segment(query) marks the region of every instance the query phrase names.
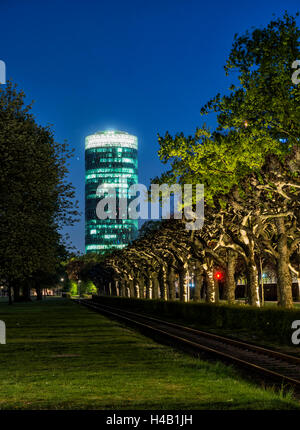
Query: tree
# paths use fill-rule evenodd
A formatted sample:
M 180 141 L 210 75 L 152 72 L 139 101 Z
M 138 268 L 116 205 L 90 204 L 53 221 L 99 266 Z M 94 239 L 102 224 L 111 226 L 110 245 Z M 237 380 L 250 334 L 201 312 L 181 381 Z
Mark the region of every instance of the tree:
M 17 291 L 20 287 L 20 283 L 25 283 L 38 272 L 53 273 L 57 261 L 58 247 L 62 244 L 61 227 L 65 225 L 71 225 L 76 221 L 77 213 L 73 187 L 66 181 L 67 169 L 67 160 L 73 155 L 65 143 L 55 143 L 52 130 L 48 127 L 44 127 L 37 124 L 31 112 L 31 105 L 25 105 L 25 94 L 17 89 L 12 83 L 8 82 L 5 88 L 0 88 L 0 137 L 1 159 L 0 196 L 0 256 L 1 260 L 0 277 L 8 287 L 10 300 L 12 287 Z
M 205 187 L 205 198 L 208 205 L 223 210 L 226 220 L 224 227 L 227 240 L 221 244 L 242 254 L 249 268 L 249 278 L 252 304 L 259 306 L 257 258 L 257 231 L 263 232 L 266 220 L 273 223 L 277 232 L 277 273 L 280 296 L 279 305 L 287 307 L 292 307 L 291 282 L 289 270 L 289 259 L 299 241 L 298 228 L 294 229 L 291 247 L 288 251 L 290 230 L 286 223 L 292 222 L 291 217 L 298 222 L 295 211 L 299 208 L 299 176 L 300 154 L 299 146 L 300 124 L 300 88 L 291 81 L 292 62 L 300 56 L 299 42 L 300 32 L 296 24 L 296 19 L 286 13 L 283 17 L 271 22 L 266 28 L 253 30 L 240 37 L 236 36 L 225 69 L 227 75 L 237 72 L 239 84 L 230 86 L 230 94 L 221 97 L 219 93 L 200 110 L 203 115 L 213 112 L 217 114 L 218 128 L 212 133 L 204 126 L 196 130 L 195 135 L 186 137 L 180 132 L 174 138 L 168 133 L 163 137 L 159 136 L 160 149 L 159 156 L 164 163 L 171 161 L 171 169 L 159 178 L 158 182 L 176 183 L 203 183 Z M 232 211 L 232 216 L 226 216 L 226 212 Z

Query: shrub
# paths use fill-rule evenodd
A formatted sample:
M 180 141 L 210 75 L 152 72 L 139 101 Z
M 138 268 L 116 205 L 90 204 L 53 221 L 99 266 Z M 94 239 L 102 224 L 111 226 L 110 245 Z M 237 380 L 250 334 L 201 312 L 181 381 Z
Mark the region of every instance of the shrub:
M 293 309 L 267 308 L 258 308 L 242 305 L 238 305 L 195 303 L 191 302 L 185 303 L 174 301 L 151 300 L 145 299 L 135 299 L 120 297 L 98 296 L 94 295 L 93 299 L 100 302 L 132 310 L 140 311 L 178 321 L 192 324 L 201 328 L 211 328 L 237 330 L 241 330 L 264 340 L 276 340 L 277 342 L 291 345 L 291 338 L 292 332 L 291 325 L 294 320 L 300 320 L 300 310 Z
M 70 292 L 71 295 L 74 296 L 72 295 L 77 295 L 78 293 L 78 287 L 75 281 L 71 281 Z

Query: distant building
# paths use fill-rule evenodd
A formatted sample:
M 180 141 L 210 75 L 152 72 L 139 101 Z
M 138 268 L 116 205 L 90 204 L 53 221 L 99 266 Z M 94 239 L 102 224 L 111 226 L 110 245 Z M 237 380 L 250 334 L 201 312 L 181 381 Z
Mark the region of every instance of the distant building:
M 104 131 L 87 136 L 85 140 L 85 252 L 93 252 L 102 253 L 113 248 L 120 249 L 125 247 L 132 240 L 137 236 L 138 226 L 138 220 L 122 219 L 99 219 L 96 214 L 96 208 L 100 198 L 96 193 L 99 185 L 104 184 L 118 184 L 115 189 L 117 198 L 122 197 L 127 197 L 129 203 L 128 189 L 130 185 L 138 183 L 138 142 L 137 137 L 121 131 Z

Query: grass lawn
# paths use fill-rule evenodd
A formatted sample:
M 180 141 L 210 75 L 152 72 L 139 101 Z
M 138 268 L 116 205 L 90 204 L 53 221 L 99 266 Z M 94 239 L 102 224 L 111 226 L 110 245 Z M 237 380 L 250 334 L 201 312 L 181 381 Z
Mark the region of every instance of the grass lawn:
M 196 359 L 165 346 L 160 345 L 138 333 L 74 303 L 66 299 L 47 299 L 41 303 L 17 304 L 11 307 L 4 303 L 0 303 L 0 319 L 5 321 L 7 328 L 7 345 L 0 345 L 0 409 L 300 409 L 299 403 L 293 400 L 291 395 L 284 396 L 269 390 L 265 390 L 242 379 L 237 371 L 220 363 L 211 363 Z

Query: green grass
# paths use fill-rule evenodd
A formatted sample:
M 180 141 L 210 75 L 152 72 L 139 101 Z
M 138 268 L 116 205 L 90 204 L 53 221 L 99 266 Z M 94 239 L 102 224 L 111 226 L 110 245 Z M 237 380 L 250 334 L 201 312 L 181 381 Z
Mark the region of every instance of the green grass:
M 194 358 L 165 346 L 158 344 L 138 333 L 74 303 L 64 299 L 47 299 L 41 303 L 17 304 L 11 307 L 4 303 L 0 303 L 0 319 L 5 320 L 7 327 L 7 345 L 0 345 L 0 409 L 300 409 L 299 403 L 292 399 L 292 395 L 284 395 L 269 389 L 263 389 L 243 379 L 236 370 L 220 363 L 211 363 Z

